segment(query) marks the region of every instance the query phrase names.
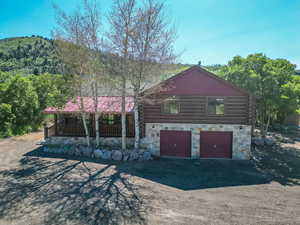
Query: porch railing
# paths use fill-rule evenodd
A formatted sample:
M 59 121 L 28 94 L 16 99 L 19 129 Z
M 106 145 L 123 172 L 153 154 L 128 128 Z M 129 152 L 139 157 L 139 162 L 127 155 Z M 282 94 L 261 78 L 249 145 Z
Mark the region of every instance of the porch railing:
M 121 137 L 122 135 L 122 129 L 121 125 L 118 124 L 114 125 L 107 125 L 101 124 L 100 127 L 99 132 L 101 137 Z M 129 125 L 127 125 L 126 128 L 126 136 L 129 137 L 134 137 L 134 127 Z
M 57 135 L 55 136 L 66 136 L 83 137 L 85 136 L 85 132 L 83 124 L 79 122 L 80 123 L 73 123 L 65 124 L 61 122 L 57 122 L 57 130 L 55 135 L 55 127 L 54 125 L 46 130 L 45 128 L 45 137 Z M 122 135 L 122 129 L 121 124 L 115 124 L 111 125 L 99 124 L 99 129 L 100 137 L 121 137 Z M 134 137 L 135 135 L 134 124 L 127 124 L 126 129 L 126 136 L 129 137 Z M 89 124 L 89 132 L 91 137 L 95 137 L 96 135 L 94 124 Z
M 49 126 L 45 125 L 44 128 L 44 137 L 47 138 L 53 136 L 55 136 L 56 131 L 55 130 L 55 124 Z

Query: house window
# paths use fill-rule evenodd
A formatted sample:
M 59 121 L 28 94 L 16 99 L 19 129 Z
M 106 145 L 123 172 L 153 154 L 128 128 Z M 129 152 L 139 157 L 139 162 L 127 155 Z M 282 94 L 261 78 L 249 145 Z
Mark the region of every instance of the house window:
M 120 115 L 110 114 L 106 114 L 102 116 L 102 124 L 108 125 L 112 125 L 120 123 Z
M 174 114 L 178 114 L 180 111 L 180 106 L 178 101 L 174 98 L 168 98 L 170 99 L 166 99 L 163 104 L 163 113 Z
M 220 98 L 210 97 L 208 98 L 207 111 L 209 115 L 224 115 L 225 111 L 225 100 L 224 98 Z

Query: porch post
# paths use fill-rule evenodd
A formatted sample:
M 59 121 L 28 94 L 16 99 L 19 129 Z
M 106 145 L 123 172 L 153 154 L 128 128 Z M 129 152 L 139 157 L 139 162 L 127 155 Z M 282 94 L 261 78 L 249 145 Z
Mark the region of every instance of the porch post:
M 48 139 L 48 128 L 46 123 L 43 124 L 44 128 L 44 141 L 47 137 Z
M 58 132 L 57 119 L 57 114 L 54 114 L 54 120 L 55 132 L 55 136 L 57 136 Z

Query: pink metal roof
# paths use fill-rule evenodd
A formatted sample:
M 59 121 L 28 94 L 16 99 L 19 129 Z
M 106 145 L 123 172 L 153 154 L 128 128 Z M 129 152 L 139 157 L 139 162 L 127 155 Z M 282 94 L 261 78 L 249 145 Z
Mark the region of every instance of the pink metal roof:
M 98 112 L 111 113 L 121 113 L 121 97 L 119 96 L 101 96 L 99 97 L 98 98 Z M 57 113 L 76 113 L 81 111 L 80 108 L 80 99 L 78 96 L 77 98 L 72 100 L 68 101 L 64 107 L 60 108 L 48 107 L 48 108 L 44 110 L 44 113 L 52 114 Z M 92 97 L 83 97 L 84 103 L 84 111 L 87 112 L 91 113 L 95 112 L 94 107 L 94 102 Z M 125 105 L 126 112 L 132 112 L 133 110 L 134 105 L 134 101 L 133 97 L 126 97 L 126 107 Z

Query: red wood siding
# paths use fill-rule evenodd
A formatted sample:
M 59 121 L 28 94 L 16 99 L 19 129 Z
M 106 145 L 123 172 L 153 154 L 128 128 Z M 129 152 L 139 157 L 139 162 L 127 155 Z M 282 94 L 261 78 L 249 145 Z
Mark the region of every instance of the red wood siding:
M 145 103 L 143 109 L 143 119 L 145 123 L 183 123 L 218 124 L 249 124 L 249 96 L 230 96 L 225 98 L 225 115 L 208 115 L 206 111 L 207 103 L 207 97 L 201 96 L 177 96 L 178 101 L 180 105 L 180 114 L 166 114 L 162 112 L 162 100 L 158 100 L 158 96 L 150 103 Z M 165 96 L 161 98 L 165 98 Z
M 210 96 L 241 96 L 246 95 L 242 91 L 225 81 L 219 78 L 207 71 L 199 67 L 193 67 L 188 70 L 162 83 L 162 87 L 158 89 L 161 94 L 174 95 L 189 95 Z
M 143 113 L 140 120 L 144 123 L 193 123 L 216 124 L 247 124 L 252 125 L 255 120 L 255 99 L 245 91 L 207 71 L 197 66 L 195 66 L 169 79 L 150 89 L 145 92 L 146 97 L 145 102 L 142 108 Z M 207 115 L 207 97 L 221 97 L 225 98 L 225 115 Z M 162 113 L 162 105 L 163 99 L 174 96 L 177 98 L 180 104 L 180 114 L 168 114 Z
M 231 158 L 232 156 L 232 132 L 212 132 L 206 131 L 208 132 L 200 132 L 200 157 L 203 158 Z
M 180 157 L 191 157 L 191 132 L 189 131 L 178 131 L 164 130 L 160 132 L 160 154 L 161 156 Z

